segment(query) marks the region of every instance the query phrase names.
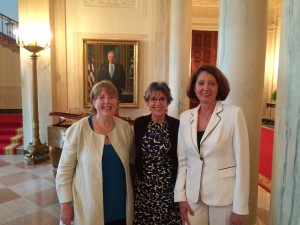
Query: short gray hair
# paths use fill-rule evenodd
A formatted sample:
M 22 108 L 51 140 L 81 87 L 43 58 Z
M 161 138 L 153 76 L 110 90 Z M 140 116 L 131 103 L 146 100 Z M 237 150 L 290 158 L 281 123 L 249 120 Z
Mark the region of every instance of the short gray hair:
M 147 102 L 149 101 L 150 95 L 153 91 L 159 91 L 163 93 L 166 96 L 168 105 L 172 102 L 173 99 L 171 95 L 171 91 L 166 82 L 152 82 L 148 87 L 145 92 L 144 98 L 145 102 Z

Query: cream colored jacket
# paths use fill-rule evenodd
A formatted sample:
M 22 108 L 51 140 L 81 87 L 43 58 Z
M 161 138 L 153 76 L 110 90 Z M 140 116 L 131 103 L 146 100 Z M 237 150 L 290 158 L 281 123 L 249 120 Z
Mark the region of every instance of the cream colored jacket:
M 249 184 L 249 145 L 247 129 L 244 117 L 242 110 L 237 106 L 223 104 L 218 100 L 211 118 L 200 143 L 200 150 L 197 146 L 197 132 L 198 112 L 200 105 L 193 109 L 183 112 L 180 117 L 180 124 L 178 136 L 178 156 L 179 166 L 174 195 L 176 202 L 185 201 L 197 203 L 199 198 L 208 205 L 217 206 L 223 206 L 233 204 L 233 212 L 240 214 L 248 214 Z
M 104 142 L 104 135 L 96 134 L 90 127 L 88 121 L 88 116 L 72 125 L 67 131 L 66 138 L 59 164 L 56 179 L 56 188 L 60 204 L 61 203 L 73 201 L 74 207 L 74 225 L 91 225 L 95 224 L 104 225 L 103 201 L 102 184 L 102 158 Z M 132 224 L 133 216 L 133 195 L 131 179 L 130 175 L 129 162 L 134 162 L 133 143 L 134 139 L 132 129 L 128 123 L 119 118 L 114 117 L 115 127 L 108 135 L 111 143 L 119 156 L 123 164 L 125 169 L 127 188 L 127 224 Z

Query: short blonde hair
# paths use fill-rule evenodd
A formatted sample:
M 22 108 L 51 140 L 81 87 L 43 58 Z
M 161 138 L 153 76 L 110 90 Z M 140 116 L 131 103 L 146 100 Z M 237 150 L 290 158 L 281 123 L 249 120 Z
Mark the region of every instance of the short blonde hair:
M 96 110 L 93 104 L 93 101 L 97 99 L 97 98 L 100 94 L 103 89 L 110 95 L 114 96 L 117 100 L 118 105 L 119 103 L 119 95 L 117 90 L 115 86 L 111 81 L 107 80 L 102 80 L 94 85 L 90 93 L 90 95 L 91 111 L 92 113 L 96 113 Z

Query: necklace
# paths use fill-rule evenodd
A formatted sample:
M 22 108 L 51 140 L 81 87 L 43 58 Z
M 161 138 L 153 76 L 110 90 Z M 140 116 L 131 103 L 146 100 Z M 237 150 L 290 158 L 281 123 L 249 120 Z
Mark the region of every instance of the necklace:
M 93 118 L 94 131 L 97 133 L 99 133 L 106 136 L 105 137 L 107 140 L 108 138 L 108 133 L 112 131 L 114 127 L 114 122 L 109 124 L 106 126 L 105 127 L 99 123 L 98 122 L 96 119 L 97 118 Z

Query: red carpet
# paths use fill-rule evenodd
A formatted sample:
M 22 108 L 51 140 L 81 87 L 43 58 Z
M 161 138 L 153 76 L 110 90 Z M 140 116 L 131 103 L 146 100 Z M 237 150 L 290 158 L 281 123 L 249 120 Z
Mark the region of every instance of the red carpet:
M 0 114 L 0 154 L 16 154 L 16 148 L 22 145 L 23 138 L 22 121 L 22 115 L 20 114 Z
M 265 127 L 261 127 L 261 136 L 260 153 L 259 174 L 259 185 L 263 188 L 269 192 L 271 191 L 271 185 L 272 165 L 273 144 L 274 138 L 274 130 L 270 128 Z

